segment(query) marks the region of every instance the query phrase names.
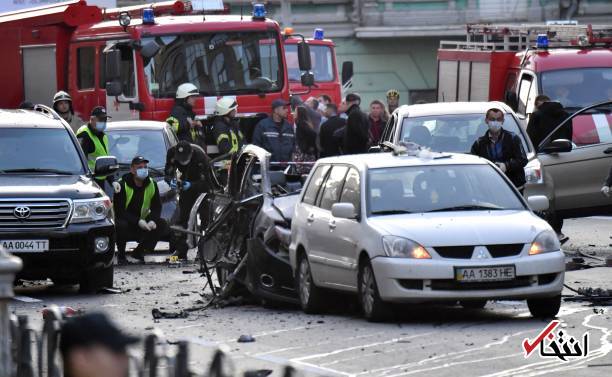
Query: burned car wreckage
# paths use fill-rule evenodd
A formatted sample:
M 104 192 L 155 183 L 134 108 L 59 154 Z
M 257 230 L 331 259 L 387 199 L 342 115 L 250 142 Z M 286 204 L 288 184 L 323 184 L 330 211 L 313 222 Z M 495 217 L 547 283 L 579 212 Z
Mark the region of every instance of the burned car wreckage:
M 203 296 L 208 304 L 234 296 L 252 295 L 265 301 L 299 303 L 294 286 L 294 279 L 289 262 L 288 248 L 291 234 L 291 219 L 305 176 L 296 173 L 295 164 L 285 164 L 284 170 L 276 170 L 284 166 L 271 167 L 270 154 L 262 148 L 252 145 L 247 145 L 232 157 L 226 184 L 223 189 L 201 195 L 192 209 L 188 226 L 189 246 L 197 248 L 202 273 L 206 280 Z

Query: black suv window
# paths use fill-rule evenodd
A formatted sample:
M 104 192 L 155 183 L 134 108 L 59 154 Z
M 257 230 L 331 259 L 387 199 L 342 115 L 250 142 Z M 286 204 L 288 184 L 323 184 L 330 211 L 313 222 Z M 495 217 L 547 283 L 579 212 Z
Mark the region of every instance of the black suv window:
M 321 195 L 319 207 L 323 209 L 330 210 L 333 204 L 337 202 L 339 198 L 346 174 L 347 174 L 348 168 L 347 166 L 339 166 L 341 165 L 333 167 L 326 181 Z
M 75 144 L 65 128 L 54 129 L 44 128 L 0 128 L 0 173 L 25 173 L 38 171 L 43 172 L 55 172 L 63 174 L 85 174 L 84 167 Z
M 329 165 L 322 165 L 317 168 L 309 182 L 309 184 L 305 192 L 302 202 L 307 204 L 314 205 L 316 200 L 317 195 L 322 184 L 326 174 L 329 169 Z

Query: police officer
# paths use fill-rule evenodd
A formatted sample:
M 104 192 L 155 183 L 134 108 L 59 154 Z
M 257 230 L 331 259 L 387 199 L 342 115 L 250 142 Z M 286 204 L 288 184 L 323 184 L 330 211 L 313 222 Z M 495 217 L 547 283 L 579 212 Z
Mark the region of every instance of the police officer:
M 194 143 L 198 142 L 199 137 L 202 132 L 202 123 L 194 118 L 196 115 L 193 110 L 196 99 L 200 94 L 198 88 L 194 85 L 190 83 L 184 83 L 177 88 L 175 104 L 171 111 L 170 115 L 166 120 L 174 130 L 180 140 L 185 140 L 190 143 Z
M 214 186 L 213 185 L 209 158 L 201 147 L 183 140 L 175 146 L 169 149 L 166 156 L 165 177 L 166 182 L 173 188 L 180 190 L 179 203 L 179 225 L 185 229 L 187 229 L 190 212 L 195 202 L 199 195 L 205 192 L 210 192 Z M 177 238 L 176 252 L 172 255 L 182 259 L 186 259 L 188 248 L 185 235 L 180 233 Z M 180 182 L 175 178 L 177 170 L 180 172 Z
M 116 225 L 118 257 L 119 263 L 126 263 L 125 247 L 127 241 L 138 241 L 138 245 L 131 255 L 136 259 L 143 261 L 145 251 L 153 251 L 159 239 L 167 233 L 168 226 L 165 220 L 161 218 L 162 207 L 159 190 L 156 182 L 149 177 L 148 166 L 149 161 L 140 155 L 131 160 L 130 172 L 124 175 L 117 183 L 113 200 Z
M 93 173 L 95 166 L 95 162 L 98 157 L 109 156 L 109 145 L 108 138 L 104 132 L 106 128 L 106 122 L 111 117 L 107 115 L 105 107 L 97 106 L 92 110 L 89 123 L 84 125 L 77 130 L 76 135 L 80 142 L 81 147 L 87 158 L 89 168 Z M 112 175 L 105 177 L 96 177 L 95 180 L 102 189 L 104 189 L 104 182 L 107 181 L 112 184 L 114 180 Z
M 69 124 L 73 131 L 77 131 L 82 124 L 82 123 L 78 117 L 74 116 L 74 113 L 71 96 L 65 91 L 59 91 L 54 95 L 53 100 L 53 109 Z
M 214 138 L 219 149 L 220 154 L 236 153 L 244 144 L 244 136 L 239 128 L 239 124 L 236 120 L 237 106 L 236 100 L 229 97 L 223 97 L 217 101 L 215 108 L 215 118 L 213 132 Z

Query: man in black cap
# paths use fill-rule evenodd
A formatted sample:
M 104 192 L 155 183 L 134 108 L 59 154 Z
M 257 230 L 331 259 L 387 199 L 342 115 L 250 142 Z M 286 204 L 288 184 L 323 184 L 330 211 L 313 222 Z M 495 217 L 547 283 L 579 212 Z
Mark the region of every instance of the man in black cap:
M 113 202 L 115 216 L 118 257 L 119 264 L 126 264 L 125 250 L 127 241 L 133 240 L 138 241 L 138 245 L 130 255 L 136 259 L 143 261 L 145 252 L 153 251 L 159 239 L 168 233 L 168 225 L 165 220 L 161 218 L 161 211 L 162 207 L 159 190 L 156 182 L 149 177 L 148 166 L 149 161 L 140 155 L 132 160 L 129 173 L 125 174 L 116 184 Z
M 107 135 L 104 133 L 107 121 L 111 117 L 107 115 L 105 107 L 97 106 L 92 110 L 89 123 L 85 124 L 77 130 L 76 135 L 80 142 L 81 147 L 87 158 L 89 168 L 93 172 L 95 168 L 95 162 L 98 157 L 109 156 L 109 143 Z M 112 184 L 114 179 L 112 175 L 105 177 L 96 177 L 95 180 L 102 189 L 105 188 L 104 184 L 105 180 Z
M 277 99 L 272 102 L 272 115 L 262 120 L 256 125 L 253 136 L 253 143 L 271 153 L 271 162 L 291 162 L 295 144 L 294 128 L 287 122 L 288 108 L 289 102 L 281 99 Z
M 68 318 L 61 328 L 59 348 L 63 359 L 64 377 L 126 377 L 129 372 L 129 360 L 126 350 L 127 346 L 138 342 L 139 338 L 124 333 L 102 313 L 92 313 L 76 317 Z
M 183 140 L 173 147 L 168 150 L 166 158 L 165 173 L 165 180 L 172 188 L 180 190 L 179 201 L 179 208 L 180 212 L 179 225 L 185 229 L 187 228 L 191 209 L 199 195 L 205 192 L 210 192 L 214 187 L 211 170 L 211 166 L 209 158 L 201 147 Z M 176 253 L 172 254 L 180 259 L 186 259 L 188 248 L 185 235 L 180 233 L 177 237 Z M 180 182 L 175 178 L 177 170 L 180 172 Z

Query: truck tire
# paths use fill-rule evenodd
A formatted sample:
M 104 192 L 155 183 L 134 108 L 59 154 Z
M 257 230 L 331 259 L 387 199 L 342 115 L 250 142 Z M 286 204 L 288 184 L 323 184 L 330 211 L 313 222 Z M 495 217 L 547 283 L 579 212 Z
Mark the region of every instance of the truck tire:
M 558 313 L 560 309 L 561 301 L 561 296 L 559 295 L 554 297 L 531 299 L 527 299 L 527 304 L 532 317 L 545 319 L 548 318 L 554 318 Z
M 113 287 L 114 275 L 114 266 L 111 265 L 110 267 L 102 269 L 90 270 L 83 274 L 80 280 L 79 285 L 79 293 L 95 293 L 101 289 L 106 287 L 110 288 Z

